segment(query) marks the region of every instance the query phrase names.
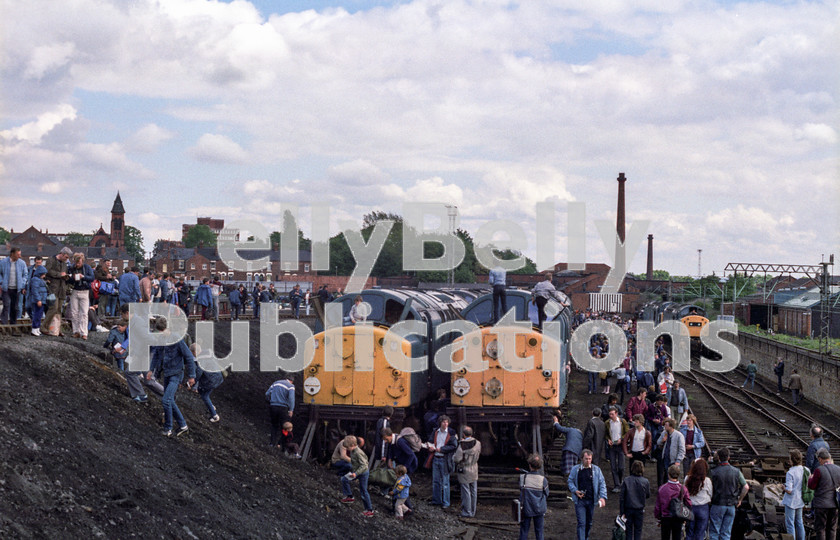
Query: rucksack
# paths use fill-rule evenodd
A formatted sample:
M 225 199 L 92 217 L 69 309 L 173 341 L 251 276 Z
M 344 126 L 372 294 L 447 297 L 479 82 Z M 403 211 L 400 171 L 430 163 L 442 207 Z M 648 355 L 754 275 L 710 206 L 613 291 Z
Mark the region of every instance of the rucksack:
M 398 434 L 399 438 L 404 438 L 413 452 L 419 452 L 422 447 L 422 442 L 420 438 L 416 433 L 413 428 L 406 427 Z
M 807 484 L 810 476 L 810 472 L 808 468 L 803 466 L 802 489 L 802 497 L 803 503 L 807 505 L 812 502 L 815 494 L 814 490 L 810 489 Z

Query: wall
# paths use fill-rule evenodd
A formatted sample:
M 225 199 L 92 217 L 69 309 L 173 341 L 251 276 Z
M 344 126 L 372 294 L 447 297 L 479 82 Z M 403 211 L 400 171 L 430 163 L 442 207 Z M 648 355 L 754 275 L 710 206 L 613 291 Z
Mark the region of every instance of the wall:
M 776 342 L 762 337 L 741 333 L 736 340 L 741 352 L 741 366 L 745 367 L 753 358 L 758 366 L 758 375 L 772 382 L 775 387 L 777 378 L 772 369 L 779 356 L 785 360 L 785 372 L 782 385 L 786 387 L 793 369 L 797 369 L 803 383 L 803 394 L 806 399 L 819 404 L 835 413 L 840 414 L 840 359 L 834 358 L 823 360 L 818 353 L 797 347 Z

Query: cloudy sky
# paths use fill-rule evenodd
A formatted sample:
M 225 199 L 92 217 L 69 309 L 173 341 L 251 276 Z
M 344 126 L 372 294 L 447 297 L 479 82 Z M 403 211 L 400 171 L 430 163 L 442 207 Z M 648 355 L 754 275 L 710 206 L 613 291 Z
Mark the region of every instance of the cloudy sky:
M 157 238 L 180 238 L 180 226 L 202 216 L 258 219 L 269 229 L 279 228 L 282 204 L 300 204 L 303 231 L 308 234 L 311 203 L 330 203 L 334 232 L 339 219 L 355 220 L 372 209 L 400 212 L 403 202 L 426 201 L 458 205 L 462 226 L 473 233 L 490 219 L 509 219 L 527 229 L 533 255 L 536 203 L 556 203 L 556 260 L 567 260 L 567 203 L 586 203 L 587 260 L 609 262 L 593 220 L 615 218 L 617 174 L 627 174 L 627 221 L 648 220 L 655 239 L 655 266 L 679 274 L 697 274 L 697 249 L 703 249 L 703 273 L 721 272 L 727 262 L 818 263 L 822 254 L 840 251 L 840 189 L 838 99 L 840 95 L 840 5 L 835 1 L 771 1 L 763 2 L 570 0 L 513 2 L 494 0 L 337 1 L 77 0 L 0 0 L 0 226 L 21 230 L 33 224 L 54 231 L 90 231 L 105 222 L 117 189 L 122 193 L 128 223 L 141 228 L 149 250 Z M 630 264 L 630 271 L 644 272 L 644 246 Z

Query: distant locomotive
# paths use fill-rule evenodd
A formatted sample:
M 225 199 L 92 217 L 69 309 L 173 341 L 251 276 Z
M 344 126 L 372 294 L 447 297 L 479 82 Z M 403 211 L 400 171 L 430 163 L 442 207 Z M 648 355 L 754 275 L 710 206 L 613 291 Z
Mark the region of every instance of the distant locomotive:
M 651 302 L 643 305 L 638 314 L 638 320 L 653 321 L 656 325 L 667 320 L 680 320 L 687 328 L 691 338 L 699 338 L 702 330 L 709 322 L 705 311 L 702 307 L 691 304 L 681 304 L 674 302 L 665 301 L 663 302 Z

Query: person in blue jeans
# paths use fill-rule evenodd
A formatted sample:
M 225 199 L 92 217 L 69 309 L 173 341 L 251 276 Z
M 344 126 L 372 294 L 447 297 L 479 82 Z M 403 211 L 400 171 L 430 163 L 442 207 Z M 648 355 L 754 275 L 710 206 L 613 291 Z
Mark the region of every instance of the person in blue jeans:
M 572 495 L 577 521 L 577 540 L 588 540 L 592 525 L 594 509 L 596 504 L 600 507 L 605 507 L 607 496 L 606 485 L 602 471 L 597 465 L 592 464 L 592 450 L 584 449 L 581 456 L 581 463 L 575 466 L 568 477 L 568 488 Z
M 742 386 L 743 389 L 749 383 L 750 385 L 750 389 L 754 390 L 755 379 L 757 371 L 757 365 L 755 364 L 755 360 L 751 360 L 749 365 L 746 367 L 747 374 L 746 378 Z
M 532 454 L 528 456 L 529 472 L 521 475 L 519 480 L 520 490 L 520 500 L 521 518 L 519 540 L 527 540 L 531 520 L 533 521 L 536 540 L 544 540 L 544 516 L 547 510 L 547 498 L 549 494 L 549 487 L 548 480 L 538 472 L 542 469 L 542 461 L 538 454 Z
M 210 398 L 211 392 L 223 383 L 226 372 L 220 370 L 218 364 L 213 356 L 208 352 L 202 357 L 202 350 L 199 344 L 195 343 L 189 348 L 196 358 L 196 379 L 197 383 L 193 388 L 199 395 L 206 406 L 209 414 L 209 422 L 214 423 L 220 422 L 220 418 L 215 407 Z
M 717 453 L 717 460 L 718 464 L 712 472 L 712 495 L 710 511 L 710 523 L 709 532 L 710 540 L 730 540 L 736 510 L 749 490 L 749 486 L 741 472 L 729 464 L 730 454 L 728 448 L 723 447 Z
M 363 517 L 373 517 L 374 514 L 368 490 L 369 469 L 368 460 L 366 454 L 359 448 L 357 438 L 351 434 L 345 437 L 343 444 L 351 458 L 351 471 L 342 476 L 340 481 L 342 493 L 346 496 L 340 501 L 345 504 L 353 503 L 355 501 L 350 482 L 358 478 L 360 493 L 364 506 Z
M 458 446 L 458 441 L 455 431 L 449 427 L 450 419 L 447 415 L 441 415 L 438 419 L 439 428 L 433 432 L 431 439 L 427 446 L 432 458 L 433 488 L 432 505 L 437 505 L 447 509 L 450 505 L 450 474 L 454 469 L 454 454 Z
M 173 434 L 173 416 L 179 427 L 175 433 L 178 437 L 189 430 L 184 418 L 175 402 L 176 393 L 183 379 L 185 367 L 188 375 L 187 386 L 191 388 L 195 381 L 196 371 L 195 360 L 193 355 L 183 339 L 172 345 L 153 347 L 150 369 L 145 378 L 149 381 L 154 373 L 160 373 L 163 378 L 164 393 L 162 399 L 162 403 L 164 410 L 164 426 L 163 435 L 170 438 Z M 157 332 L 168 332 L 166 318 L 160 317 L 155 320 L 155 328 Z

